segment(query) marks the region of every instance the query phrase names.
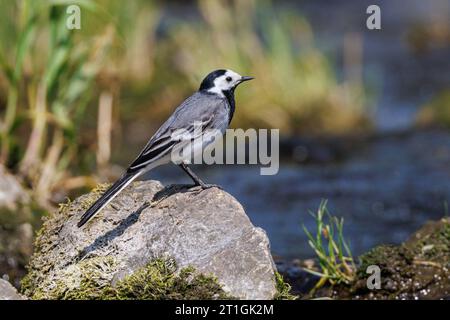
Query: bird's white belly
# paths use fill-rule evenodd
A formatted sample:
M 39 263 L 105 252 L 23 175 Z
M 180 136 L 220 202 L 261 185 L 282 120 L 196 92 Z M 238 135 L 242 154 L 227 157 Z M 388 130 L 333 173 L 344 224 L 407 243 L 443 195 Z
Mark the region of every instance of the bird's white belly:
M 186 144 L 178 147 L 174 147 L 172 154 L 174 155 L 171 160 L 176 164 L 179 164 L 181 161 L 185 163 L 191 163 L 200 164 L 198 160 L 202 161 L 203 157 L 203 152 L 206 147 L 210 145 L 218 142 L 223 134 L 220 130 L 212 132 L 208 132 L 190 142 L 186 142 Z

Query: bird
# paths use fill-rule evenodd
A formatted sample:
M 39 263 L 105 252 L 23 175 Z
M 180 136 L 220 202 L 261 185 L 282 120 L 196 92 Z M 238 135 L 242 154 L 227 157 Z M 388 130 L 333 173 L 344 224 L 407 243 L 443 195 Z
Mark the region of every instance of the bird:
M 194 144 L 194 140 L 200 135 L 204 135 L 208 132 L 215 132 L 222 136 L 229 126 L 235 111 L 235 100 L 234 91 L 239 84 L 254 79 L 250 76 L 242 76 L 229 69 L 219 69 L 211 72 L 202 80 L 199 89 L 181 103 L 148 141 L 142 150 L 119 179 L 108 188 L 96 202 L 92 204 L 82 216 L 77 224 L 78 227 L 82 227 L 117 196 L 120 192 L 139 176 L 161 165 L 173 162 L 180 167 L 194 182 L 194 186 L 200 186 L 202 190 L 216 186 L 202 181 L 192 170 L 188 165 L 191 158 L 181 158 L 175 163 L 171 158 L 174 151 L 191 146 L 194 153 L 203 151 L 208 143 Z M 201 123 L 199 132 L 194 133 L 194 123 Z M 182 133 L 191 133 L 186 135 Z

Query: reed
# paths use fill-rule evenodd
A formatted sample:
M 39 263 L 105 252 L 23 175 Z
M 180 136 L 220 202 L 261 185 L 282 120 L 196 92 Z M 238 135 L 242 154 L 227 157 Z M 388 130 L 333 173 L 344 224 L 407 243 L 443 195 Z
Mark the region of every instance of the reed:
M 11 15 L 5 20 L 12 20 L 3 23 L 8 25 L 12 34 L 16 35 L 16 41 L 11 41 L 7 47 L 2 47 L 0 51 L 0 70 L 6 83 L 7 98 L 6 109 L 1 120 L 1 163 L 20 174 L 31 187 L 38 202 L 43 205 L 48 201 L 53 187 L 69 174 L 65 171 L 76 158 L 78 150 L 78 136 L 88 102 L 92 99 L 96 78 L 100 71 L 114 36 L 114 29 L 108 25 L 93 36 L 80 35 L 66 27 L 65 1 L 36 1 L 26 0 L 0 4 L 1 8 L 9 8 Z M 95 14 L 98 9 L 92 0 L 72 1 Z M 16 150 L 18 156 L 12 158 L 11 150 Z

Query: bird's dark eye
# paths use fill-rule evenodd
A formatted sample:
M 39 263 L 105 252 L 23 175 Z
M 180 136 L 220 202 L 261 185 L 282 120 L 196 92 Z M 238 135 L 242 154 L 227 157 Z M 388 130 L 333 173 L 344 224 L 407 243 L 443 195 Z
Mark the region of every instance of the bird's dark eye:
M 228 76 L 226 79 L 226 81 L 231 82 L 232 81 L 232 77 Z

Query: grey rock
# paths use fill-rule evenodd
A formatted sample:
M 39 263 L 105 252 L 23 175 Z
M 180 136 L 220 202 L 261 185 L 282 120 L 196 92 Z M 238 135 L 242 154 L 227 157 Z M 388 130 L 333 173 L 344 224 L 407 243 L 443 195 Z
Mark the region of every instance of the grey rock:
M 3 209 L 13 210 L 17 210 L 18 204 L 22 204 L 27 203 L 30 201 L 29 195 L 27 193 L 22 187 L 20 183 L 17 178 L 7 172 L 7 171 L 0 163 L 0 208 Z
M 77 266 L 81 261 L 94 257 L 109 257 L 118 262 L 114 268 L 112 276 L 106 276 L 113 284 L 156 258 L 166 257 L 175 259 L 179 268 L 192 266 L 201 273 L 214 275 L 227 293 L 242 299 L 272 299 L 276 292 L 275 275 L 275 266 L 272 259 L 268 238 L 263 230 L 253 226 L 239 202 L 229 194 L 217 188 L 202 190 L 178 185 L 165 188 L 158 182 L 154 181 L 135 182 L 129 186 L 91 221 L 81 229 L 76 226 L 79 219 L 86 209 L 100 193 L 85 195 L 75 200 L 62 214 L 57 214 L 44 225 L 44 231 L 37 243 L 38 251 L 32 258 L 31 266 L 35 273 L 41 273 L 39 281 L 35 281 L 41 291 L 51 290 L 59 280 L 64 279 L 71 270 L 81 270 Z
M 23 296 L 17 293 L 17 290 L 7 281 L 0 278 L 0 300 L 23 300 L 27 299 Z
M 0 277 L 7 276 L 9 281 L 15 285 L 19 285 L 20 280 L 26 272 L 25 266 L 33 250 L 33 238 L 34 234 L 32 225 L 37 215 L 33 214 L 32 204 L 28 192 L 22 187 L 20 179 L 9 173 L 5 167 L 0 164 Z

